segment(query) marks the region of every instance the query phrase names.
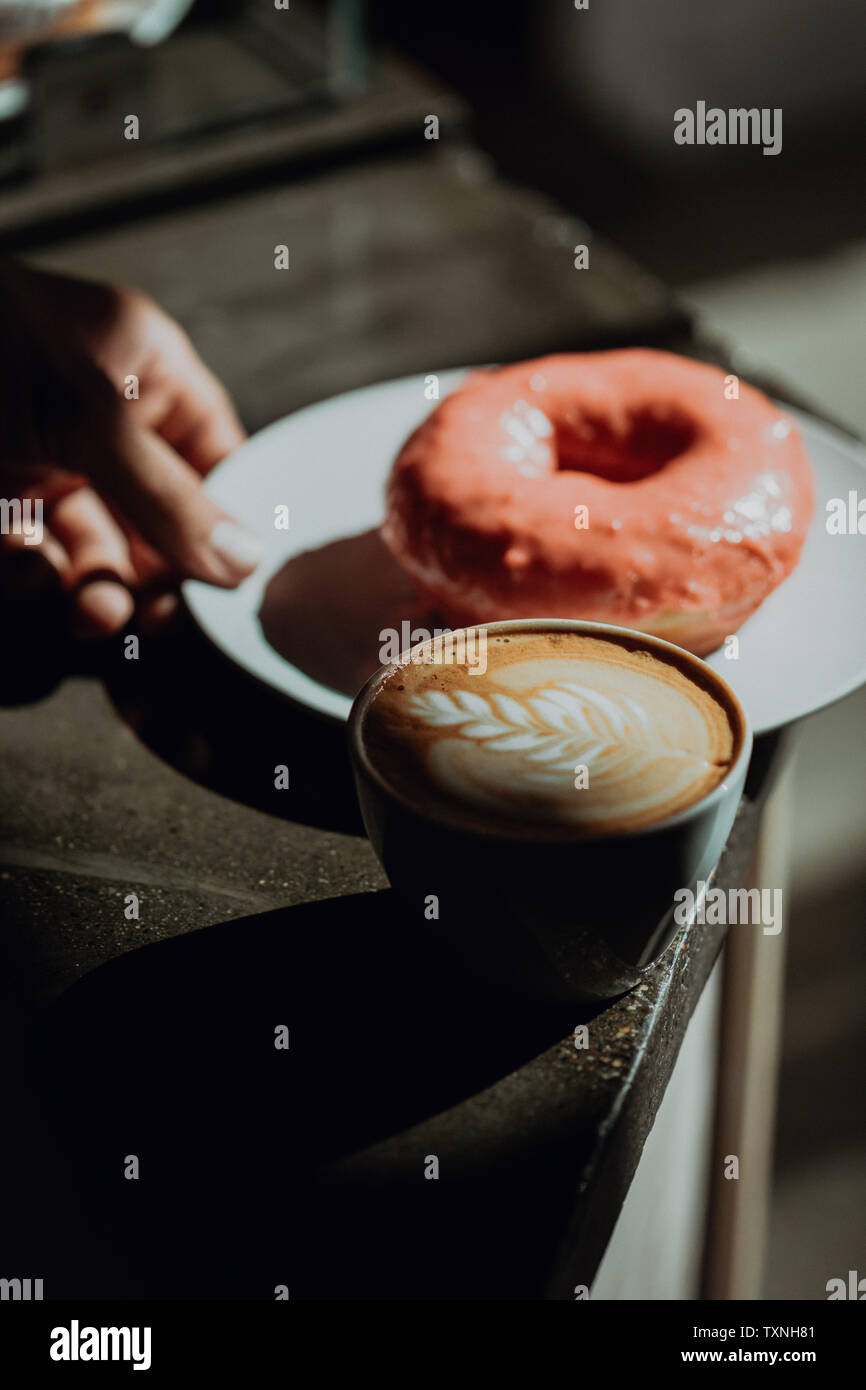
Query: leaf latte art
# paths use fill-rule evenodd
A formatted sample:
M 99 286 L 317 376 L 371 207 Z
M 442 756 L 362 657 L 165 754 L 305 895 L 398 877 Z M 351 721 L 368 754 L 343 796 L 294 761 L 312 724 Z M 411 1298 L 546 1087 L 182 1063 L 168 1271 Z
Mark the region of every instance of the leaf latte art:
M 470 677 L 465 668 L 428 661 L 406 668 L 384 682 L 369 713 L 366 739 L 380 769 L 404 796 L 496 828 L 499 822 L 568 827 L 586 835 L 647 826 L 696 802 L 720 783 L 734 757 L 734 728 L 728 708 L 679 664 L 661 659 L 656 651 L 580 634 L 538 632 L 488 640 L 488 670 L 482 678 Z

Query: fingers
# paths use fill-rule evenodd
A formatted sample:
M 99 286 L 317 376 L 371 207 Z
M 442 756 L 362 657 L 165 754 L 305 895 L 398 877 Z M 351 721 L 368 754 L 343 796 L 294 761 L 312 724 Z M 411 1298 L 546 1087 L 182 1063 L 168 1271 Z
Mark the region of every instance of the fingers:
M 111 580 L 93 579 L 80 586 L 73 598 L 74 610 L 72 626 L 76 635 L 85 638 L 96 638 L 108 636 L 121 630 L 131 618 L 135 607 L 131 593 L 120 584 Z
M 180 600 L 177 593 L 165 591 L 150 597 L 143 598 L 139 605 L 138 620 L 142 632 L 149 634 L 163 631 L 173 625 L 180 612 Z
M 115 502 L 125 517 L 154 549 L 164 556 L 178 573 L 222 587 L 233 587 L 254 570 L 262 554 L 261 542 L 208 498 L 195 471 L 160 437 L 141 427 L 125 412 L 120 412 L 113 446 L 95 459 L 90 473 L 98 488 Z
M 52 531 L 43 530 L 43 544 L 37 548 L 49 558 L 70 595 L 72 607 L 72 629 L 81 638 L 103 638 L 122 630 L 136 611 L 140 629 L 150 635 L 167 628 L 179 611 L 179 596 L 168 587 L 173 582 L 161 557 L 132 531 L 127 531 L 92 489 L 84 487 L 58 501 L 51 513 Z
M 110 353 L 99 354 L 100 364 L 122 398 L 129 362 L 147 348 L 138 368 L 140 397 L 129 405 L 140 424 L 156 431 L 198 472 L 204 474 L 245 439 L 245 433 L 228 394 L 213 373 L 202 362 L 183 329 L 147 298 L 129 290 L 120 296 L 126 341 L 122 351 L 116 341 Z
M 66 495 L 56 502 L 51 512 L 51 532 L 63 546 L 69 558 L 69 567 L 65 577 L 68 587 L 74 587 L 92 574 L 102 571 L 111 571 L 121 583 L 130 584 L 135 578 L 126 537 L 103 502 L 91 488 L 83 487 Z
M 246 437 L 228 394 L 191 350 L 191 366 L 176 380 L 176 395 L 168 402 L 164 416 L 154 425 L 160 435 L 198 472 L 204 474 L 242 442 Z
M 37 467 L 46 475 L 39 483 L 48 521 L 40 550 L 73 596 L 76 612 L 88 631 L 114 632 L 132 613 L 131 589 L 138 593 L 152 618 L 165 617 L 171 601 L 163 595 L 166 577 L 192 577 L 223 587 L 234 587 L 255 569 L 263 550 L 260 542 L 204 494 L 200 477 L 245 437 L 225 390 L 202 363 L 183 331 L 150 301 L 132 291 L 98 290 L 96 308 L 89 302 L 94 290 L 70 282 L 49 286 L 40 318 L 38 285 L 30 288 L 19 306 L 30 335 L 21 331 L 20 342 L 33 345 L 23 373 L 11 370 L 22 357 L 21 343 L 6 365 L 18 386 L 16 419 L 23 421 L 17 434 L 2 441 L 4 453 L 27 469 L 26 485 L 31 492 Z M 35 411 L 27 381 L 44 378 L 49 371 L 51 410 Z M 70 336 L 74 352 L 57 332 L 58 304 L 62 299 L 79 334 Z M 129 400 L 122 388 L 132 379 L 140 387 Z
M 51 516 L 52 532 L 69 557 L 63 581 L 71 592 L 74 609 L 73 625 L 79 636 L 92 637 L 105 636 L 117 631 L 129 621 L 134 610 L 134 601 L 129 589 L 136 579 L 126 538 L 105 505 L 92 489 L 84 487 L 63 497 L 55 504 Z
M 72 627 L 78 637 L 89 638 L 105 637 L 124 628 L 136 607 L 141 630 L 152 633 L 165 628 L 179 609 L 178 595 L 168 588 L 174 582 L 162 557 L 114 515 L 91 488 L 80 484 L 70 491 L 65 475 L 59 475 L 65 487 L 56 486 L 52 475 L 44 491 L 55 496 L 49 504 L 49 524 L 43 524 L 38 541 L 17 531 L 0 537 L 0 551 L 14 552 L 16 559 L 2 568 L 0 596 L 35 594 L 53 587 L 61 587 L 69 594 Z
M 20 562 L 17 571 L 13 571 L 11 593 L 22 595 L 48 591 L 47 577 L 51 573 L 70 594 L 72 609 L 71 626 L 78 636 L 89 638 L 109 635 L 119 630 L 131 617 L 134 607 L 132 595 L 113 571 L 119 570 L 125 575 L 127 570 L 112 543 L 110 515 L 102 509 L 109 527 L 107 538 L 100 535 L 98 517 L 90 515 L 92 502 L 94 511 L 101 506 L 93 493 L 87 500 L 84 488 L 80 493 L 67 495 L 62 502 L 64 516 L 57 521 L 56 531 L 44 525 L 39 543 L 30 546 L 17 536 L 6 537 L 3 549 L 16 552 Z M 81 497 L 81 506 L 73 505 Z

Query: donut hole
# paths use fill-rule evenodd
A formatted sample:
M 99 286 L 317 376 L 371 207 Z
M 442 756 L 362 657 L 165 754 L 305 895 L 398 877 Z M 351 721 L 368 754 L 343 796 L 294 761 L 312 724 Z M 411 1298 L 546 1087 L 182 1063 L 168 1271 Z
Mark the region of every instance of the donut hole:
M 608 417 L 583 413 L 579 419 L 567 419 L 555 423 L 555 457 L 557 470 L 583 472 L 617 483 L 631 483 L 652 475 L 690 448 L 695 440 L 696 430 L 692 421 L 679 411 L 642 408 L 629 413 L 621 420 L 612 422 Z

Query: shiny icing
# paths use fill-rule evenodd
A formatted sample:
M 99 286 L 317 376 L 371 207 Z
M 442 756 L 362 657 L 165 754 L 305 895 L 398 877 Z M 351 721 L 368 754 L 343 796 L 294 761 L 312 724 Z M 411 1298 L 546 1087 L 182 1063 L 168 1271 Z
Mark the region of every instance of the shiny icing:
M 387 491 L 386 542 L 417 584 L 453 622 L 480 622 L 523 617 L 579 617 L 631 626 L 656 633 L 700 653 L 715 649 L 796 566 L 814 507 L 810 472 L 795 425 L 767 397 L 740 381 L 736 385 L 717 368 L 655 350 L 632 350 L 551 357 L 473 374 L 459 390 L 441 402 L 402 448 L 393 468 Z

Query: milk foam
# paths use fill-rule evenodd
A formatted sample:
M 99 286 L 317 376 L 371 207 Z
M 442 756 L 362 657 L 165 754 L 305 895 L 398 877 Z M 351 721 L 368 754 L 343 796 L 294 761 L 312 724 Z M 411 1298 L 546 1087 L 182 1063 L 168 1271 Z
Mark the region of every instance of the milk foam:
M 700 799 L 722 781 L 733 757 L 734 733 L 725 707 L 678 667 L 643 650 L 630 651 L 614 642 L 568 634 L 554 641 L 544 634 L 517 634 L 507 641 L 490 637 L 487 676 L 470 680 L 466 670 L 429 663 L 401 672 L 402 691 L 384 689 L 376 701 L 381 719 L 379 744 L 391 773 L 422 802 L 425 789 L 441 801 L 474 809 L 493 825 L 500 818 L 538 823 L 560 822 L 586 832 L 635 828 L 664 818 Z

